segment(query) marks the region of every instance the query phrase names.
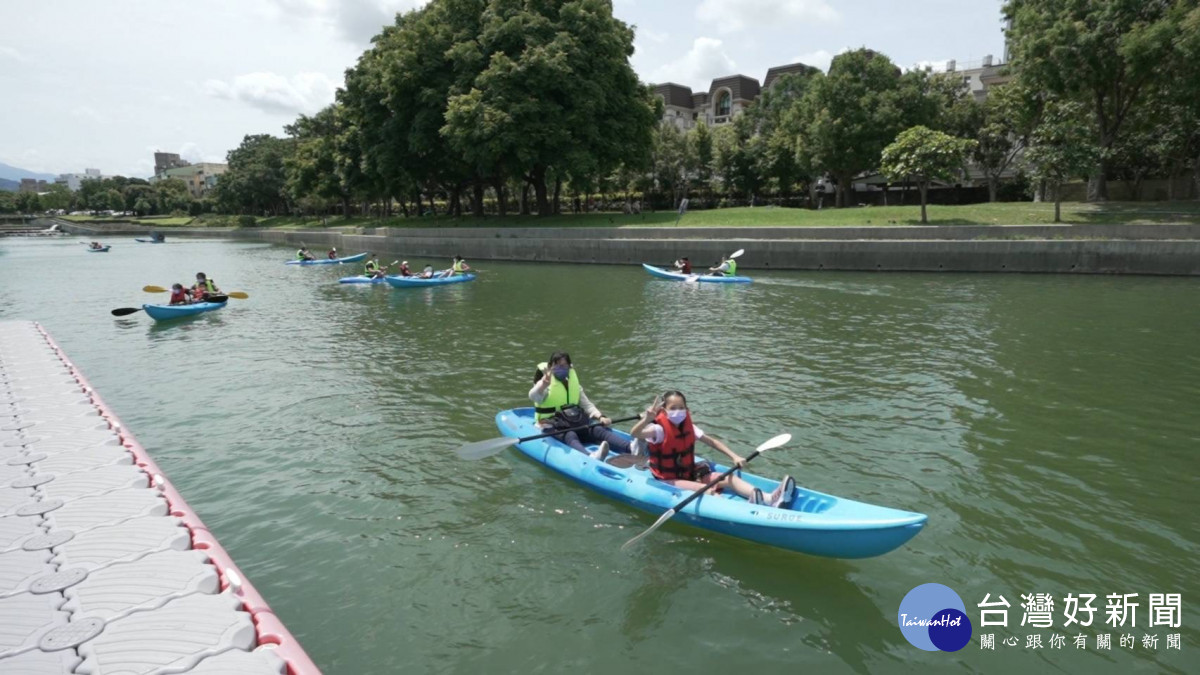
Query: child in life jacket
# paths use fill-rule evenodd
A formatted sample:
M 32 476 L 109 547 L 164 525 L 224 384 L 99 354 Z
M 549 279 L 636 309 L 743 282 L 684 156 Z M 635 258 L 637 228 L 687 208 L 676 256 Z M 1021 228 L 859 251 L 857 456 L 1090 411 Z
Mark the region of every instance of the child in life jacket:
M 402 262 L 399 268 L 399 275 L 403 277 L 409 277 L 414 276 L 409 267 L 408 261 L 402 261 Z
M 192 301 L 186 289 L 180 283 L 176 283 L 172 286 L 169 304 L 172 305 L 181 305 L 190 304 Z
M 706 462 L 697 462 L 694 453 L 695 442 L 699 441 L 726 455 L 734 467 L 743 468 L 745 460 L 716 439 L 704 433 L 702 429 L 694 425 L 684 396 L 681 392 L 672 390 L 656 398 L 646 413 L 631 429 L 630 434 L 648 443 L 650 469 L 655 478 L 684 490 L 699 490 L 711 480 L 712 467 Z M 730 475 L 712 488 L 713 493 L 727 487 L 751 503 L 784 508 L 790 505 L 794 492 L 795 482 L 790 476 L 785 476 L 774 491 L 765 497 L 762 491 L 734 474 Z

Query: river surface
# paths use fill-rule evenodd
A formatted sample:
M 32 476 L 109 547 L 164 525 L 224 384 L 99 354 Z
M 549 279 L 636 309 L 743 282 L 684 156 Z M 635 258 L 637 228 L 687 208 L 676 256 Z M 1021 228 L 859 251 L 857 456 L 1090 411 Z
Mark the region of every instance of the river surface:
M 756 272 L 750 287 L 712 287 L 653 280 L 638 267 L 478 262 L 479 282 L 413 291 L 336 284 L 360 266 L 299 268 L 282 264 L 294 251 L 262 244 L 177 240 L 149 246 L 124 237 L 106 254 L 85 253 L 78 239 L 0 240 L 0 318 L 42 322 L 164 469 L 314 659 L 327 673 L 931 672 L 1194 672 L 1200 641 L 1200 476 L 1200 279 L 1137 277 Z M 557 349 L 569 350 L 591 398 L 613 417 L 637 414 L 664 388 L 683 389 L 700 425 L 744 455 L 775 433 L 793 433 L 792 444 L 755 462 L 754 471 L 836 495 L 929 514 L 927 528 L 906 546 L 880 558 L 852 561 L 819 559 L 667 525 L 629 553 L 618 548 L 653 518 L 582 489 L 512 451 L 473 464 L 457 460 L 456 446 L 498 435 L 492 417 L 501 409 L 525 405 L 535 365 Z M 976 630 L 971 643 L 957 653 L 923 652 L 907 643 L 897 626 L 898 607 L 909 589 L 928 582 L 944 583 L 960 594 Z M 156 325 L 143 313 L 116 319 L 108 311 L 149 301 L 141 286 L 187 282 L 198 270 L 251 298 L 190 321 Z M 1182 593 L 1182 627 L 1150 626 L 1150 593 Z M 1136 628 L 1106 626 L 1105 595 L 1137 593 Z M 1022 626 L 1021 594 L 1051 594 L 1054 628 Z M 1094 625 L 1063 627 L 1066 594 L 1096 593 Z M 978 626 L 984 595 L 1009 601 L 1008 628 Z M 1112 634 L 1112 650 L 1097 650 L 1096 634 Z M 981 648 L 979 634 L 995 634 L 995 650 Z M 1168 634 L 1181 634 L 1181 650 L 1168 648 Z

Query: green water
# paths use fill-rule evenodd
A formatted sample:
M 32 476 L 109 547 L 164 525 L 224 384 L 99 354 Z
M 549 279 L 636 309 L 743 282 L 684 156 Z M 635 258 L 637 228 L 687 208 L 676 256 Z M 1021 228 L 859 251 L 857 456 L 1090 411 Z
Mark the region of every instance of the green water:
M 176 241 L 160 246 L 116 240 L 110 254 L 87 254 L 76 240 L 0 240 L 0 319 L 40 320 L 162 466 L 318 664 L 328 673 L 683 672 L 913 672 L 942 671 L 1187 672 L 1200 645 L 1199 526 L 1200 280 L 1050 276 L 758 273 L 751 287 L 698 286 L 653 280 L 637 267 L 477 263 L 484 271 L 477 283 L 409 291 L 337 285 L 348 269 L 282 266 L 293 251 L 267 245 Z M 534 365 L 558 348 L 570 350 L 590 397 L 612 416 L 636 414 L 664 387 L 686 391 L 698 424 L 742 453 L 778 432 L 795 435 L 789 448 L 758 461 L 756 473 L 792 473 L 801 486 L 930 515 L 927 528 L 908 545 L 883 557 L 852 562 L 812 558 L 668 525 L 630 553 L 617 549 L 652 518 L 581 489 L 512 451 L 474 464 L 458 461 L 452 450 L 464 442 L 494 437 L 496 411 L 525 404 Z M 1010 600 L 1009 630 L 995 628 L 997 651 L 981 650 L 978 635 L 958 653 L 925 653 L 906 643 L 896 624 L 899 602 L 912 587 L 931 581 L 959 592 L 974 623 L 985 592 Z M 117 320 L 108 310 L 148 301 L 140 286 L 188 280 L 197 270 L 252 298 L 194 320 L 156 326 L 142 312 Z M 1086 650 L 1076 650 L 1060 609 L 1067 593 L 1100 595 Z M 1183 593 L 1183 628 L 1149 628 L 1148 593 Z M 1021 593 L 1053 594 L 1056 630 L 1021 627 Z M 1139 593 L 1136 629 L 1105 627 L 1105 594 Z M 1095 650 L 1095 633 L 1113 634 L 1111 652 Z M 1182 651 L 1166 649 L 1168 633 L 1182 633 Z M 1044 649 L 1025 649 L 1030 634 L 1042 634 Z M 1118 646 L 1126 631 L 1138 635 L 1137 648 Z M 1068 636 L 1064 650 L 1048 647 L 1053 633 Z M 1141 647 L 1144 634 L 1160 636 L 1156 650 Z

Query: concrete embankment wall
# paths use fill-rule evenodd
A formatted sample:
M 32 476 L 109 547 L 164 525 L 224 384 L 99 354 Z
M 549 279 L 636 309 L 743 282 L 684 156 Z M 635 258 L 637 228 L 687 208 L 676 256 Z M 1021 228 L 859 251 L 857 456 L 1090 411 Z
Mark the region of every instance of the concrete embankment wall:
M 696 265 L 706 265 L 739 248 L 747 250 L 739 262 L 742 269 L 1000 272 L 1150 274 L 1155 275 L 1200 275 L 1200 225 L 1072 225 L 1064 226 L 950 226 L 928 227 L 762 228 L 358 228 L 305 231 L 284 230 L 177 228 L 166 230 L 169 237 L 214 237 L 269 242 L 289 246 L 307 245 L 318 252 L 332 246 L 347 254 L 371 250 L 387 258 L 406 258 L 416 265 L 432 258 L 439 265 L 457 253 L 470 260 L 506 260 L 610 264 L 665 263 L 687 254 Z M 144 234 L 151 229 L 134 225 L 105 224 L 101 227 L 59 222 L 67 230 L 87 235 Z

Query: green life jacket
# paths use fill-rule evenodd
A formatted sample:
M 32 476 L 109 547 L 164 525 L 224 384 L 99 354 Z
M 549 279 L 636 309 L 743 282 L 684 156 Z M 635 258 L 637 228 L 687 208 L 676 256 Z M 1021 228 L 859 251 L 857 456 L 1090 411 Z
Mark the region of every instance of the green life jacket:
M 535 407 L 536 419 L 540 421 L 550 418 L 565 407 L 580 404 L 581 385 L 575 371 L 571 367 L 566 384 L 565 384 L 552 374 L 546 398 L 541 403 Z
M 463 274 L 465 270 L 463 269 L 464 265 L 464 261 L 456 260 L 452 266 L 454 275 Z
M 726 276 L 736 276 L 737 272 L 737 262 L 733 259 L 727 259 L 728 271 L 726 272 Z
M 201 289 L 210 293 L 216 293 L 215 285 L 212 280 L 206 278 L 203 285 L 198 283 L 193 287 L 200 287 Z
M 371 260 L 366 263 L 365 268 L 365 272 L 366 276 L 373 276 L 373 274 L 379 270 L 379 266 L 377 262 L 373 260 Z
M 303 250 L 298 250 L 297 253 L 297 257 L 296 255 L 297 260 L 306 260 Z

